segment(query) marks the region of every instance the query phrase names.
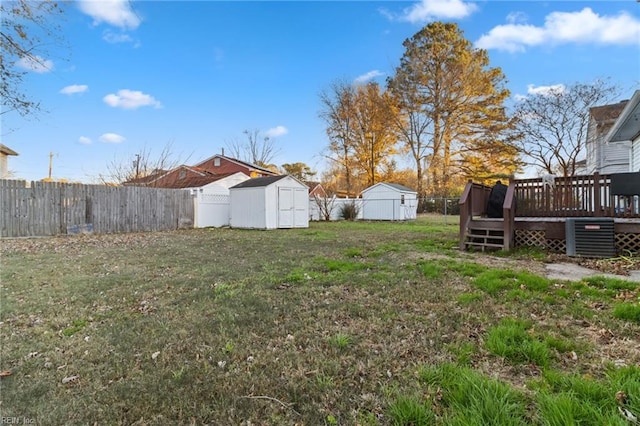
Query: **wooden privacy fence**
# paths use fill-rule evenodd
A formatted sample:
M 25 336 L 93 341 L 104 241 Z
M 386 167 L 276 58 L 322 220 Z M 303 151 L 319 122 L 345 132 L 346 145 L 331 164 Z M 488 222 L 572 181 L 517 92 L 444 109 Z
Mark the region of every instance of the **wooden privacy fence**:
M 32 182 L 29 188 L 23 180 L 0 180 L 0 237 L 42 236 L 81 233 L 79 232 L 114 233 L 171 230 L 193 226 L 194 218 L 194 202 L 191 194 L 184 190 L 137 187 L 122 187 L 44 182 Z

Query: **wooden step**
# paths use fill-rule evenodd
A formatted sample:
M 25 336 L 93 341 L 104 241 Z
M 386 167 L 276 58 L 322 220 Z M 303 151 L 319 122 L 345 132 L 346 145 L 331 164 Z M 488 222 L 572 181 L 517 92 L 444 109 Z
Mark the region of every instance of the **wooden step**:
M 498 229 L 492 228 L 475 228 L 469 227 L 465 234 L 465 239 L 464 243 L 466 248 L 473 247 L 480 247 L 484 252 L 486 248 L 496 249 L 500 249 L 504 248 L 504 242 L 505 240 L 502 228 Z
M 484 237 L 489 236 L 494 237 L 498 237 L 502 238 L 504 236 L 504 232 L 500 230 L 487 230 L 471 228 L 468 228 L 466 234 L 464 235 L 468 236 L 473 235 L 473 236 Z
M 504 229 L 504 225 L 502 219 L 474 219 L 469 222 L 468 229 L 487 230 L 492 230 L 501 231 Z
M 465 245 L 470 246 L 480 247 L 484 249 L 485 247 L 496 248 L 502 249 L 505 246 L 503 244 L 491 243 L 481 242 L 483 243 L 475 242 L 467 242 L 469 241 L 465 242 Z

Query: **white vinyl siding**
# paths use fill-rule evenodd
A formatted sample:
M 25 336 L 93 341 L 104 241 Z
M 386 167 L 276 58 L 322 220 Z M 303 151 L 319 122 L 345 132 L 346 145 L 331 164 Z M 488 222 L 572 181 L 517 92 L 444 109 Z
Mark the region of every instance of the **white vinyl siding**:
M 632 144 L 631 156 L 630 167 L 629 171 L 634 172 L 640 172 L 640 136 L 638 136 Z

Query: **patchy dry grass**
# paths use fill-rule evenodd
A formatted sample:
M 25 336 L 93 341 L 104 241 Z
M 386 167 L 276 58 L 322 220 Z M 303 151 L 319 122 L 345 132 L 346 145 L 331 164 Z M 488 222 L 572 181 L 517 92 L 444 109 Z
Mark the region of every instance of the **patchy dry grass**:
M 554 282 L 539 276 L 539 254 L 514 258 L 458 252 L 456 248 L 457 225 L 428 217 L 407 223 L 312 223 L 309 229 L 269 231 L 206 229 L 159 233 L 1 241 L 0 369 L 12 374 L 0 379 L 1 415 L 35 419 L 38 424 L 252 424 L 359 425 L 478 424 L 552 424 L 625 424 L 621 409 L 640 415 L 640 326 L 635 320 L 639 285 L 612 281 Z M 513 352 L 519 341 L 533 346 L 532 353 Z

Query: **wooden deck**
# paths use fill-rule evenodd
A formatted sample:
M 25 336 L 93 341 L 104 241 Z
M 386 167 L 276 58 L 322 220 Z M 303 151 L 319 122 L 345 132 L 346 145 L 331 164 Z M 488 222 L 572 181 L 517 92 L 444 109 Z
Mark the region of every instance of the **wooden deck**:
M 509 250 L 516 247 L 527 246 L 536 246 L 563 253 L 566 246 L 566 218 L 601 218 L 606 217 L 613 218 L 616 247 L 617 251 L 640 252 L 640 196 L 616 194 L 610 183 L 616 179 L 615 175 L 595 175 L 591 176 L 580 176 L 568 178 L 557 178 L 552 181 L 539 179 L 511 180 L 507 192 L 503 206 L 503 219 L 486 219 L 486 208 L 491 188 L 486 186 L 470 182 L 466 186 L 460 201 L 460 248 L 464 250 L 471 247 L 488 248 Z M 500 239 L 496 241 L 498 228 L 501 232 Z M 490 228 L 493 232 L 483 231 Z M 482 238 L 483 232 L 487 235 Z

